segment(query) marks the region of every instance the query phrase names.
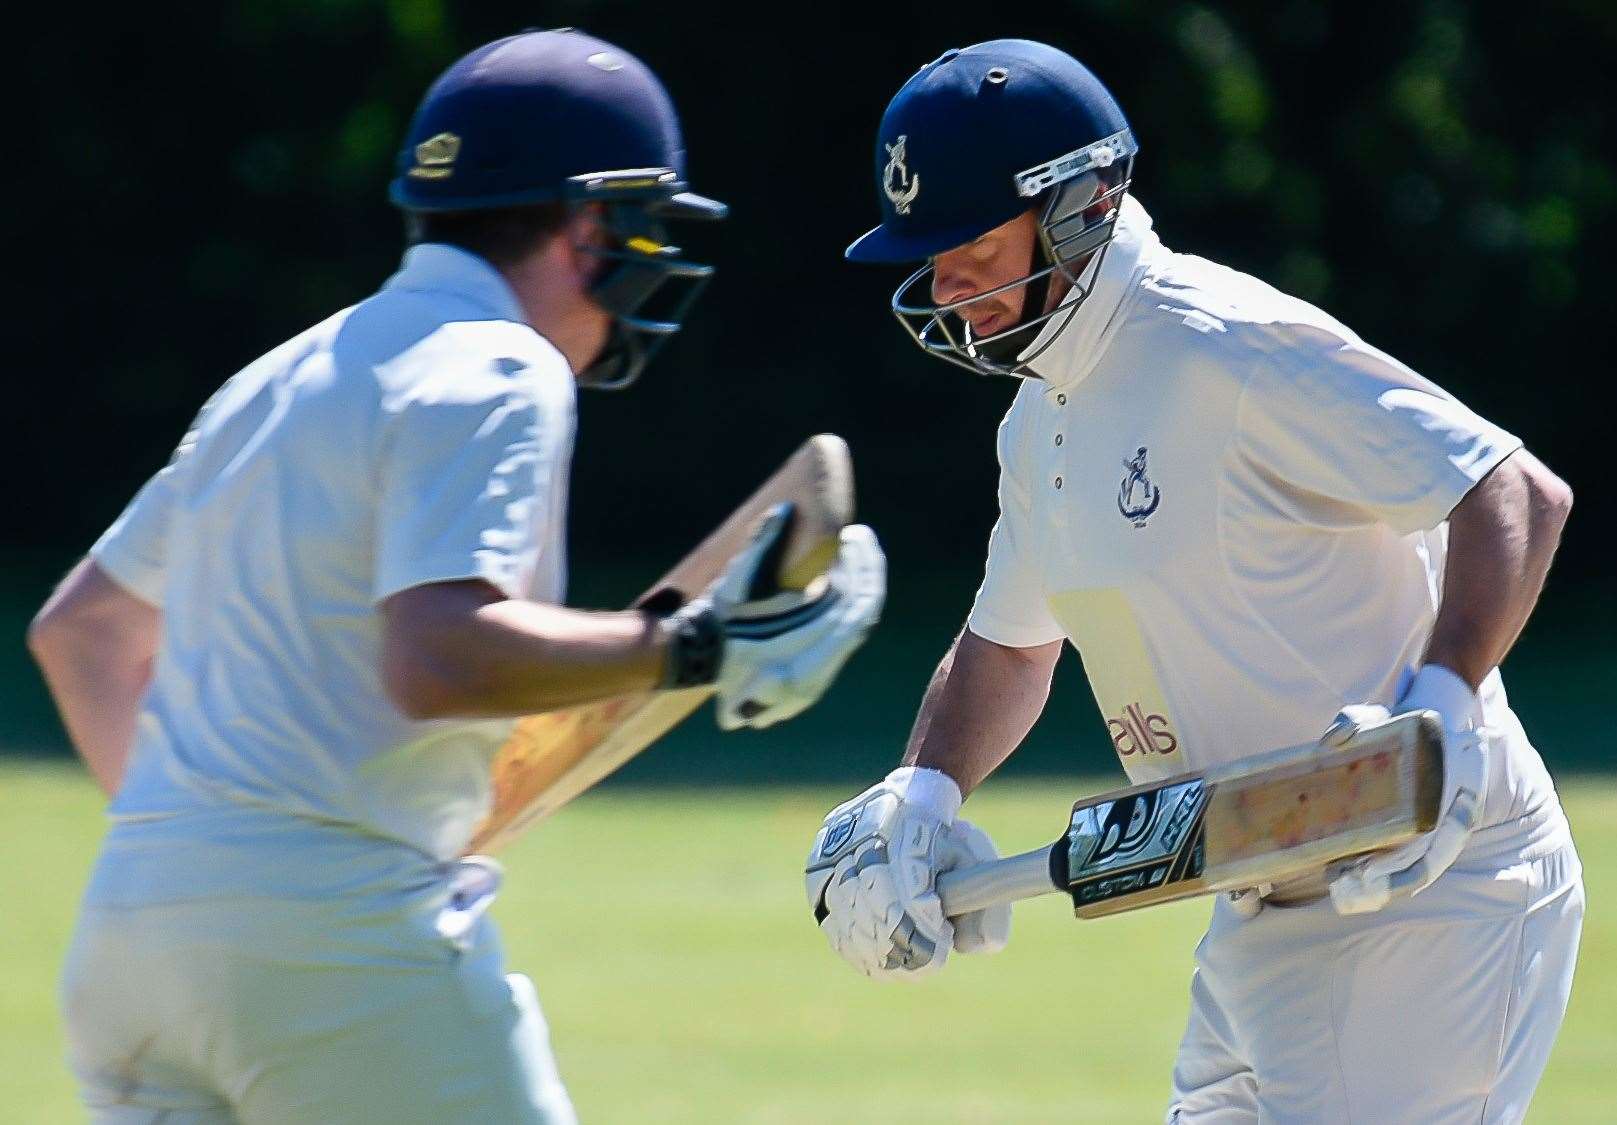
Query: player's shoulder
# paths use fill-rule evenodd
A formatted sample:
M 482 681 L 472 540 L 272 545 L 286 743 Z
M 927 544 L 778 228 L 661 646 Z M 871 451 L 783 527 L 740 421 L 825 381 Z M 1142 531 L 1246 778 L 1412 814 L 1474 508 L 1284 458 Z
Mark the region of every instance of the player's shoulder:
M 1327 409 L 1346 398 L 1359 399 L 1385 388 L 1403 387 L 1429 392 L 1446 393 L 1402 362 L 1369 343 L 1334 316 L 1249 274 L 1188 254 L 1168 254 L 1145 278 L 1132 318 L 1144 333 L 1145 346 L 1167 366 L 1176 355 L 1179 367 L 1220 375 L 1245 399 L 1270 394 L 1310 400 Z
M 261 355 L 233 374 L 214 392 L 200 410 L 193 424 L 193 436 L 221 427 L 242 411 L 257 413 L 267 395 L 283 393 L 277 388 L 291 388 L 327 382 L 332 369 L 330 347 L 352 309 L 344 309 L 295 335 Z
M 425 293 L 385 290 L 355 308 L 332 345 L 337 367 L 354 375 L 357 382 L 368 382 L 379 396 L 384 411 L 393 412 L 413 405 L 505 400 L 515 395 L 541 400 L 572 399 L 575 380 L 566 360 L 554 346 L 529 325 L 450 306 Z
M 1310 302 L 1291 295 L 1254 276 L 1195 255 L 1170 252 L 1161 256 L 1142 280 L 1139 297 L 1134 306 L 1135 326 L 1149 334 L 1156 348 L 1178 346 L 1190 354 L 1219 359 L 1230 365 L 1249 366 L 1266 358 L 1286 365 L 1328 355 L 1334 349 L 1363 346 L 1362 340 L 1346 325 Z

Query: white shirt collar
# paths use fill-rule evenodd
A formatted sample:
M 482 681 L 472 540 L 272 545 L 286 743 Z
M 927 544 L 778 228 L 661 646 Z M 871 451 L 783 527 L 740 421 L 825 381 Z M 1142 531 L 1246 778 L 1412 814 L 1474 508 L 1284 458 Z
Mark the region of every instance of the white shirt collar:
M 502 275 L 485 259 L 461 248 L 443 243 L 421 243 L 406 250 L 400 269 L 383 285 L 384 289 L 449 293 L 462 298 L 493 314 L 493 318 L 525 324 L 527 320 L 514 293 Z
M 1069 318 L 1058 316 L 1048 322 L 1023 355 L 1039 353 L 1029 366 L 1040 376 L 1051 391 L 1072 386 L 1089 373 L 1104 350 L 1125 300 L 1163 245 L 1153 230 L 1153 219 L 1132 195 L 1125 195 L 1114 235 L 1099 260 L 1098 273 L 1082 306 Z M 1086 272 L 1093 274 L 1098 270 L 1092 261 Z M 1078 294 L 1075 288 L 1065 300 L 1070 301 Z

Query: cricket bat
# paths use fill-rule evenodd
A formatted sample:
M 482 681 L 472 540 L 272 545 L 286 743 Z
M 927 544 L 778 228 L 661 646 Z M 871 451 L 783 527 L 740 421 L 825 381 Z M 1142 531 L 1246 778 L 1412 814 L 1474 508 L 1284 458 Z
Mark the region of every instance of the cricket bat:
M 941 874 L 936 885 L 946 916 L 954 917 L 990 906 L 1059 891 L 1071 894 L 1079 918 L 1095 918 L 1194 896 L 1275 883 L 1319 871 L 1347 857 L 1400 845 L 1436 827 L 1443 784 L 1441 726 L 1436 712 L 1409 712 L 1365 728 L 1345 747 L 1312 744 L 1276 751 L 1226 767 L 1131 787 L 1080 800 L 1074 805 L 1066 834 L 1048 848 Z
M 497 753 L 492 766 L 493 796 L 492 809 L 471 840 L 468 853 L 496 850 L 622 766 L 698 708 L 715 690 L 705 687 L 627 695 L 521 718 Z M 827 571 L 838 553 L 840 532 L 853 518 L 853 478 L 848 446 L 839 436 L 824 434 L 811 438 L 701 544 L 633 604 L 672 610 L 711 584 L 751 536 L 764 512 L 778 503 L 791 502 L 795 511 L 778 579 L 782 588 L 803 590 Z

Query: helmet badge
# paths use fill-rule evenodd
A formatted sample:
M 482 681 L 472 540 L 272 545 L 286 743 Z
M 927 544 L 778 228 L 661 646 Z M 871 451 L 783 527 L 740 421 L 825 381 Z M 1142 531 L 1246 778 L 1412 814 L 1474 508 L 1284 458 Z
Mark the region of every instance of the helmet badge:
M 900 135 L 893 144 L 885 145 L 889 159 L 883 171 L 883 191 L 892 203 L 897 214 L 906 215 L 910 213 L 911 205 L 918 194 L 920 183 L 919 175 L 910 175 L 906 165 L 906 151 L 907 135 Z
M 414 152 L 416 163 L 406 174 L 412 178 L 421 179 L 442 179 L 450 177 L 453 172 L 453 166 L 461 147 L 461 138 L 452 132 L 441 132 L 415 146 Z

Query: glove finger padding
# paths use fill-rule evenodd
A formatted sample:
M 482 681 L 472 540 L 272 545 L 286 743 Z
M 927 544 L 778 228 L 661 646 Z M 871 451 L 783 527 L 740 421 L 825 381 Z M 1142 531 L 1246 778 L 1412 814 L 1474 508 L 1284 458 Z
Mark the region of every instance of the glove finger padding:
M 877 977 L 922 975 L 942 967 L 950 943 L 918 934 L 914 922 L 909 919 L 895 883 L 895 872 L 880 853 L 880 845 L 874 842 L 844 859 L 834 869 L 825 892 L 826 916 L 822 926 L 835 952 L 867 976 Z
M 1389 720 L 1391 713 L 1386 707 L 1378 704 L 1356 704 L 1343 707 L 1322 735 L 1320 741 L 1324 746 L 1343 747 L 1351 743 L 1362 728 Z
M 1482 726 L 1483 712 L 1475 691 L 1450 668 L 1428 663 L 1413 673 L 1397 706 L 1398 713 L 1435 712 L 1442 725 L 1443 785 L 1438 823 L 1432 831 L 1394 850 L 1352 861 L 1330 877 L 1329 888 L 1334 908 L 1344 915 L 1381 910 L 1391 902 L 1420 893 L 1452 865 L 1484 818 L 1483 804 L 1489 781 L 1489 742 L 1492 733 Z M 1347 727 L 1346 741 L 1368 720 L 1357 712 L 1386 714 L 1384 708 L 1370 706 L 1345 709 L 1325 737 L 1329 743 Z
M 795 506 L 789 501 L 774 505 L 766 511 L 745 547 L 733 557 L 711 590 L 712 600 L 719 606 L 729 608 L 779 593 L 779 572 L 787 534 L 795 515 Z
M 1010 904 L 1002 904 L 948 919 L 954 929 L 953 948 L 963 954 L 996 953 L 1004 949 L 1009 942 L 1012 912 Z M 956 868 L 989 862 L 1000 858 L 988 834 L 969 821 L 957 818 L 949 828 L 950 841 L 941 859 L 939 873 Z
M 837 560 L 832 569 L 836 576 L 843 580 L 837 584 L 845 589 L 849 598 L 865 605 L 874 602 L 861 616 L 868 615 L 871 625 L 879 615 L 886 588 L 886 558 L 872 529 L 868 525 L 856 524 L 843 529 L 839 538 L 840 546 Z
M 820 698 L 877 622 L 885 598 L 885 558 L 871 529 L 856 524 L 841 531 L 839 553 L 823 588 L 812 596 L 787 592 L 769 600 L 775 630 L 765 630 L 743 617 L 728 618 L 725 660 L 718 681 L 718 722 L 722 729 L 763 728 L 800 714 Z M 716 593 L 715 604 L 724 604 Z
M 893 865 L 890 853 L 880 840 L 873 839 L 837 863 L 824 890 L 825 915 L 821 925 L 835 952 L 869 977 L 914 979 L 942 969 L 953 941 L 953 928 L 942 916 L 935 894 L 912 897 L 901 890 L 906 878 L 905 864 Z
M 1375 912 L 1399 899 L 1411 897 L 1429 887 L 1458 857 L 1482 818 L 1482 795 L 1487 791 L 1488 755 L 1485 731 L 1451 732 L 1445 735 L 1444 791 L 1447 801 L 1434 830 L 1394 850 L 1350 862 L 1328 884 L 1333 905 L 1339 915 Z
M 912 979 L 935 972 L 944 965 L 956 935 L 932 886 L 950 848 L 964 854 L 965 848 L 952 841 L 949 825 L 961 797 L 953 782 L 936 772 L 902 766 L 877 785 L 831 811 L 821 825 L 805 869 L 805 889 L 817 921 L 835 951 L 867 977 Z
M 788 699 L 788 680 L 776 669 L 762 669 L 744 683 L 719 695 L 716 701 L 716 722 L 723 731 L 732 731 L 745 728 L 765 729 L 779 722 L 795 717 L 812 704 L 812 697 Z

